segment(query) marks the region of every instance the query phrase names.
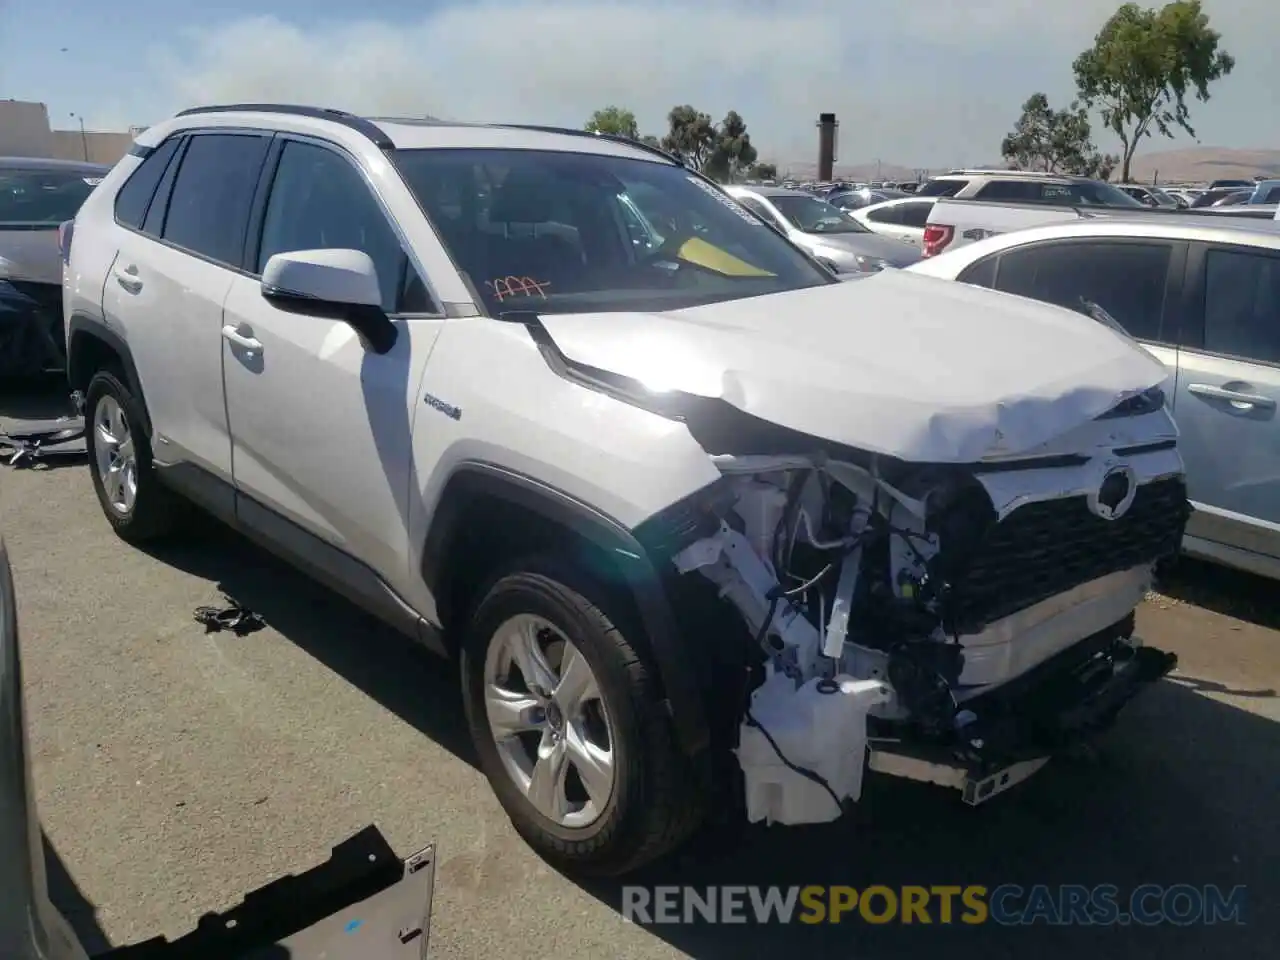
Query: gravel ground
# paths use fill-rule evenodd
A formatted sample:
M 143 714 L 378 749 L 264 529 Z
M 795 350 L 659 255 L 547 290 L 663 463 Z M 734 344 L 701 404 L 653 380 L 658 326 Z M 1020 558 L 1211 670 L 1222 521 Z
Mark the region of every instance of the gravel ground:
M 440 851 L 431 956 L 742 958 L 804 948 L 810 956 L 896 958 L 939 948 L 958 958 L 1077 957 L 1083 948 L 1104 957 L 1198 957 L 1218 948 L 1237 960 L 1274 955 L 1280 835 L 1275 815 L 1280 789 L 1280 614 L 1271 585 L 1197 565 L 1185 564 L 1139 612 L 1146 641 L 1179 652 L 1180 672 L 1134 703 L 1094 758 L 1056 762 L 1017 791 L 988 806 L 969 811 L 945 791 L 873 780 L 857 816 L 837 825 L 706 838 L 686 857 L 648 872 L 643 883 L 807 884 L 1138 883 L 1249 885 L 1249 925 L 1230 927 L 1009 930 L 992 926 L 642 927 L 622 922 L 615 886 L 584 887 L 545 866 L 517 839 L 470 757 L 452 670 L 230 534 L 213 528 L 180 548 L 146 553 L 115 541 L 101 517 L 83 465 L 36 471 L 0 470 L 0 527 L 10 547 L 20 607 L 36 786 L 58 895 L 91 949 L 186 931 L 204 911 L 228 908 L 245 891 L 324 860 L 333 844 L 373 822 L 404 855 L 431 841 Z M 190 617 L 195 606 L 216 602 L 224 590 L 264 615 L 270 628 L 243 638 L 205 633 Z

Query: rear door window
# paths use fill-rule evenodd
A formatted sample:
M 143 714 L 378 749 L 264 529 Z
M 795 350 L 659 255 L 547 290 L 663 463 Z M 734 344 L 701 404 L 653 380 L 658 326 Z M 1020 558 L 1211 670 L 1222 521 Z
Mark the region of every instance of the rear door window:
M 992 289 L 995 285 L 996 271 L 999 254 L 994 254 L 983 258 L 963 270 L 957 277 L 958 281 Z
M 915 191 L 915 195 L 927 197 L 954 197 L 963 189 L 969 185 L 970 180 L 960 179 L 935 179 L 927 182 Z
M 767 222 L 780 227 L 778 220 L 764 204 L 756 197 L 749 195 L 742 195 L 734 197 L 740 204 L 755 213 Z
M 898 204 L 882 207 L 870 210 L 866 215 L 868 219 L 874 222 L 883 224 L 898 225 L 902 225 L 902 205 Z
M 135 229 L 140 229 L 157 188 L 181 141 L 181 136 L 174 136 L 167 140 L 149 154 L 133 172 L 117 194 L 114 205 L 115 217 L 119 224 Z
M 1024 202 L 1035 202 L 1041 199 L 1039 184 L 1020 180 L 993 180 L 982 186 L 975 195 L 975 199 L 982 200 L 1008 200 Z
M 1280 255 L 1228 249 L 1211 249 L 1206 253 L 1204 311 L 1204 348 L 1208 351 L 1271 364 L 1280 364 Z
M 164 240 L 220 263 L 236 268 L 242 265 L 245 238 L 253 196 L 270 141 L 266 136 L 250 134 L 200 134 L 192 137 L 177 173 L 163 229 Z
M 158 239 L 162 236 L 165 217 L 169 204 L 174 180 L 181 162 L 182 150 L 180 145 L 173 157 L 169 162 L 151 201 L 141 228 L 144 233 Z
M 898 205 L 900 212 L 902 225 L 923 230 L 927 224 L 929 216 L 934 205 L 933 200 L 923 202 L 907 202 Z
M 1082 240 L 1037 245 L 1005 252 L 1000 260 L 996 289 L 1084 312 L 1086 300 L 1099 305 L 1135 338 L 1160 342 L 1169 267 L 1173 252 L 1172 243 L 1123 243 Z

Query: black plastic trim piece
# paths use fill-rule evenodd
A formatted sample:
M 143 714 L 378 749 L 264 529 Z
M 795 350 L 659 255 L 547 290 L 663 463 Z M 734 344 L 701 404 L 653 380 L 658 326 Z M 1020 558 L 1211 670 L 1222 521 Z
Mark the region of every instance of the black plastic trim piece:
M 506 468 L 479 461 L 464 461 L 455 468 L 445 485 L 424 545 L 422 572 L 428 587 L 437 598 L 448 558 L 459 537 L 467 536 L 461 525 L 466 505 L 478 497 L 494 497 L 528 510 L 585 538 L 610 555 L 634 598 L 668 701 L 678 742 L 688 756 L 702 751 L 711 743 L 704 705 L 691 657 L 681 644 L 675 615 L 649 553 L 632 532 L 612 518 L 556 488 Z
M 128 155 L 139 158 L 144 159 L 150 155 L 157 148 L 134 142 L 127 152 Z
M 285 140 L 277 135 L 269 145 L 251 203 L 242 256 L 242 268 L 253 276 L 260 276 L 258 261 L 261 245 L 261 240 L 268 202 L 283 151 Z
M 176 117 L 187 117 L 201 114 L 243 112 L 270 113 L 328 121 L 344 126 L 364 136 L 380 149 L 387 150 L 395 148 L 395 144 L 385 132 L 376 124 L 364 118 L 347 112 L 334 109 L 288 104 L 251 103 L 210 105 L 190 108 L 177 113 Z
M 360 956 L 364 960 L 403 960 L 426 957 L 435 881 L 435 850 L 430 846 L 401 861 L 374 824 L 334 846 L 329 860 L 301 874 L 285 876 L 244 896 L 239 904 L 224 912 L 204 914 L 194 930 L 172 941 L 161 936 L 96 955 L 94 960 L 244 960 L 289 957 L 299 960 L 312 960 L 339 955 Z

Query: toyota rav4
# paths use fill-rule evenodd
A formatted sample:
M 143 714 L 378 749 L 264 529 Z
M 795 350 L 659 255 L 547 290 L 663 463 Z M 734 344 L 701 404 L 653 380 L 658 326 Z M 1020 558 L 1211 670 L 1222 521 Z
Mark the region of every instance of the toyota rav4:
M 617 138 L 546 128 L 372 119 L 308 107 L 241 105 L 194 109 L 146 130 L 62 233 L 69 377 L 87 415 L 91 476 L 107 520 L 129 542 L 171 533 L 188 503 L 198 504 L 459 665 L 466 709 L 480 764 L 518 831 L 548 859 L 599 872 L 625 872 L 683 842 L 709 810 L 735 798 L 749 820 L 800 824 L 834 819 L 859 798 L 867 769 L 946 785 L 976 804 L 1021 780 L 1067 743 L 1107 725 L 1125 702 L 1174 663 L 1134 637 L 1134 615 L 1158 559 L 1176 552 L 1188 514 L 1177 436 L 1159 390 L 1165 369 L 1125 336 L 1058 307 L 895 270 L 843 283 L 708 180 L 661 151 Z

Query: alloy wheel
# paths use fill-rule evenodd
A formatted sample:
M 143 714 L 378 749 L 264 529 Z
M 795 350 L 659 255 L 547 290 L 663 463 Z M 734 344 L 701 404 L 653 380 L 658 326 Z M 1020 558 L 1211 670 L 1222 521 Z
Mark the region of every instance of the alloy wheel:
M 563 828 L 587 827 L 601 817 L 617 784 L 612 723 L 597 680 L 585 657 L 562 632 L 544 618 L 524 613 L 502 623 L 489 642 L 484 673 L 484 702 L 490 730 L 505 772 L 539 813 Z
M 131 512 L 137 499 L 137 462 L 134 442 L 128 421 L 118 401 L 110 395 L 104 395 L 98 400 L 93 417 L 94 441 L 96 464 L 106 501 L 113 511 L 123 516 Z

